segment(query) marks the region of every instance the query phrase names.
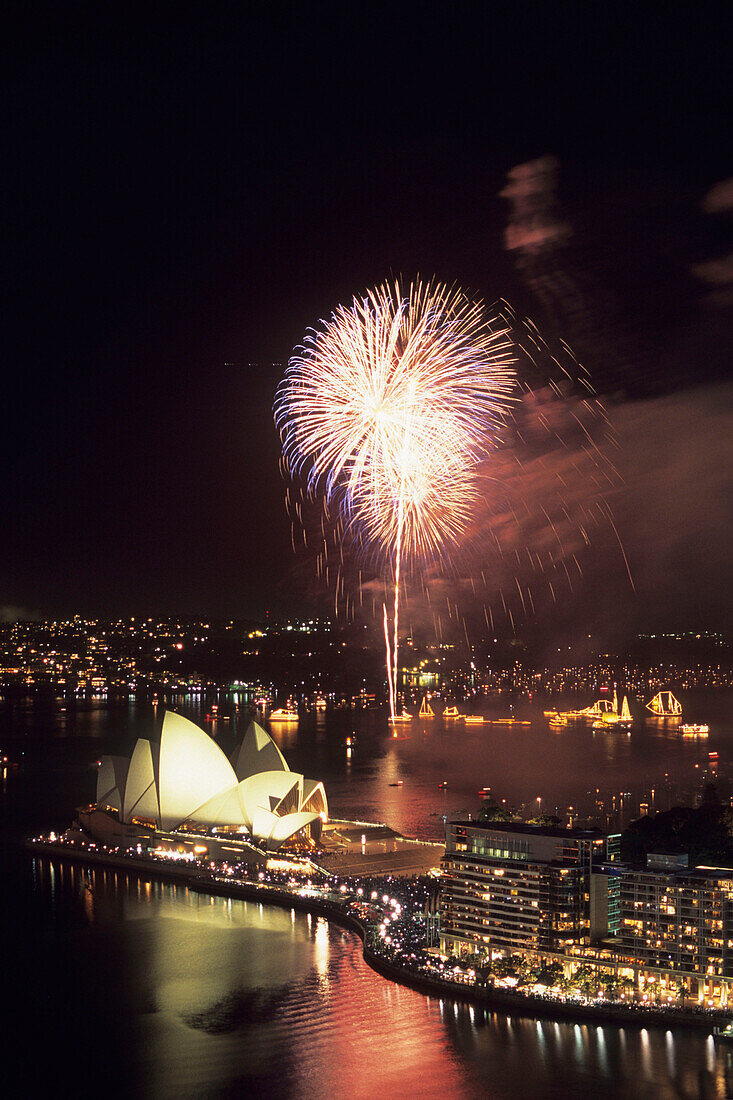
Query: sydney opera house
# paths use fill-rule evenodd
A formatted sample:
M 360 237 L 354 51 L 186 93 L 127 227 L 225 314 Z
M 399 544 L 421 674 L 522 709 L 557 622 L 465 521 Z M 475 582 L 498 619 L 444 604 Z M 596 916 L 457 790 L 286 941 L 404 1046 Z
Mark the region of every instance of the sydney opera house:
M 323 783 L 291 771 L 273 739 L 254 721 L 229 758 L 206 732 L 176 712 L 165 713 L 159 743 L 139 738 L 130 757 L 103 756 L 98 771 L 96 804 L 77 814 L 83 830 L 105 843 L 129 843 L 144 837 L 184 840 L 187 834 L 243 841 L 269 853 L 284 847 L 308 849 L 318 842 L 328 811 Z

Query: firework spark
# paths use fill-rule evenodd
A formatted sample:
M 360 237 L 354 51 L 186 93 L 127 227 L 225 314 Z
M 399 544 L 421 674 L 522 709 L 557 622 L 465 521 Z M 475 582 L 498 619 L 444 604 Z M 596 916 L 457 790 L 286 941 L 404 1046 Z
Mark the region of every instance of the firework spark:
M 506 319 L 488 317 L 483 307 L 458 289 L 417 280 L 408 286 L 383 284 L 337 310 L 310 333 L 292 359 L 277 395 L 275 417 L 282 436 L 285 461 L 292 475 L 305 475 L 309 494 L 323 497 L 325 505 L 341 517 L 343 529 L 360 546 L 378 554 L 386 564 L 394 584 L 394 606 L 391 632 L 385 604 L 384 619 L 391 716 L 395 718 L 400 588 L 403 564 L 441 561 L 466 531 L 479 497 L 476 469 L 490 451 L 515 387 L 513 348 Z

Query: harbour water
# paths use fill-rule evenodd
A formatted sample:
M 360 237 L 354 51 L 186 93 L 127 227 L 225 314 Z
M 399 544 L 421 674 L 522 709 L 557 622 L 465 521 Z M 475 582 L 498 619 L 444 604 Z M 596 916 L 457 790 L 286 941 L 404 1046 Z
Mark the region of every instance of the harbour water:
M 148 704 L 25 702 L 0 702 L 0 748 L 21 767 L 4 772 L 1 787 L 4 972 L 11 1013 L 4 1044 L 5 1071 L 21 1070 L 26 1092 L 37 1088 L 68 1096 L 91 1090 L 117 1096 L 200 1097 L 255 1095 L 286 1097 L 480 1096 L 485 1097 L 724 1097 L 733 1095 L 733 1047 L 718 1046 L 704 1033 L 537 1021 L 484 1012 L 426 996 L 386 981 L 365 966 L 357 937 L 318 918 L 99 871 L 90 873 L 24 855 L 18 844 L 24 834 L 65 825 L 73 807 L 93 797 L 96 760 L 102 752 L 128 751 L 135 737 L 152 733 L 161 716 Z M 411 835 L 440 835 L 443 814 L 478 807 L 477 788 L 486 785 L 516 804 L 541 796 L 543 808 L 564 805 L 599 790 L 660 791 L 659 776 L 683 788 L 708 768 L 708 751 L 719 752 L 720 786 L 726 784 L 728 749 L 733 757 L 730 700 L 718 695 L 700 703 L 700 717 L 712 725 L 708 742 L 687 742 L 669 730 L 638 726 L 631 735 L 594 735 L 586 728 L 553 735 L 539 719 L 531 727 L 463 729 L 438 722 L 392 737 L 383 718 L 336 715 L 281 728 L 275 735 L 292 767 L 325 780 L 333 814 L 387 821 Z M 235 740 L 238 716 L 232 702 L 229 720 L 213 731 L 225 748 Z M 203 720 L 205 710 L 181 699 L 180 711 Z M 344 737 L 357 735 L 349 755 Z

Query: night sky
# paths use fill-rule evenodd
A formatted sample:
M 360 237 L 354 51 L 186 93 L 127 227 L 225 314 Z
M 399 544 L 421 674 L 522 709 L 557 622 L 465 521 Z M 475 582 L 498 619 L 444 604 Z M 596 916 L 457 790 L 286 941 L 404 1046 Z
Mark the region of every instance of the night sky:
M 304 329 L 352 294 L 392 274 L 435 274 L 492 300 L 503 296 L 574 347 L 610 408 L 620 445 L 616 460 L 626 482 L 613 507 L 637 584 L 634 596 L 619 569 L 608 582 L 626 625 L 721 628 L 733 610 L 729 555 L 733 529 L 730 356 L 733 289 L 730 39 L 723 5 L 668 5 L 655 18 L 640 6 L 528 6 L 504 4 L 112 5 L 20 7 L 3 34 L 5 337 L 3 381 L 3 536 L 0 542 L 0 610 L 3 616 L 172 612 L 240 617 L 299 612 L 314 584 L 310 569 L 293 557 L 271 408 L 277 382 Z M 542 221 L 551 238 L 529 269 L 521 247 L 506 249 L 512 202 L 502 193 L 512 168 L 549 156 L 553 181 Z

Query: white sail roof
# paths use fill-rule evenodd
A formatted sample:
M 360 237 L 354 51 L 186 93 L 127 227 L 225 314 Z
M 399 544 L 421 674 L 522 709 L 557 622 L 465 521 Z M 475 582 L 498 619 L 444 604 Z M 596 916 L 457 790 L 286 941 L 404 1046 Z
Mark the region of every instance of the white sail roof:
M 215 795 L 192 813 L 190 819 L 197 824 L 204 826 L 236 826 L 240 827 L 249 825 L 240 800 L 238 787 L 236 786 Z
M 309 779 L 304 779 L 303 784 L 303 794 L 300 808 L 305 811 L 311 811 L 319 814 L 323 813 L 327 815 L 328 809 L 324 784 L 320 781 Z
M 160 750 L 159 779 L 160 820 L 162 829 L 173 829 L 189 818 L 195 810 L 217 795 L 237 785 L 237 778 L 231 765 L 222 751 L 209 735 L 184 717 L 174 712 L 166 712 L 163 723 Z
M 288 814 L 277 819 L 267 838 L 267 846 L 269 850 L 275 850 L 285 841 L 309 825 L 317 822 L 320 828 L 321 820 L 318 814 L 312 813 L 298 812 Z
M 123 820 L 128 822 L 135 816 L 158 822 L 160 817 L 157 780 L 159 744 L 152 745 L 147 739 L 137 739 L 131 759 L 125 787 L 124 798 Z
M 219 747 L 205 731 L 175 712 L 165 713 L 160 745 L 141 738 L 137 741 L 131 758 L 104 756 L 97 779 L 97 804 L 117 808 L 125 821 L 143 817 L 163 830 L 174 830 L 187 823 L 207 828 L 230 827 L 248 831 L 271 851 L 298 832 L 317 822 L 328 813 L 323 783 L 290 771 L 284 758 L 268 733 L 252 722 L 240 747 L 232 756 L 238 770 L 246 773 L 241 778 Z
M 239 784 L 240 799 L 247 819 L 252 822 L 259 808 L 274 812 L 279 803 L 293 794 L 295 806 L 300 807 L 303 777 L 295 773 L 278 771 L 267 771 L 250 776 Z
M 97 777 L 97 792 L 96 799 L 97 803 L 110 806 L 122 812 L 123 796 L 130 761 L 126 757 L 106 755 L 102 757 Z
M 249 726 L 241 744 L 232 755 L 232 763 L 238 779 L 242 780 L 257 773 L 268 771 L 281 771 L 288 772 L 289 768 L 284 757 L 271 737 L 263 728 L 253 721 Z
M 272 812 L 263 808 L 256 808 L 251 824 L 251 829 L 253 836 L 256 840 L 266 840 L 270 835 L 274 827 L 280 819 Z

